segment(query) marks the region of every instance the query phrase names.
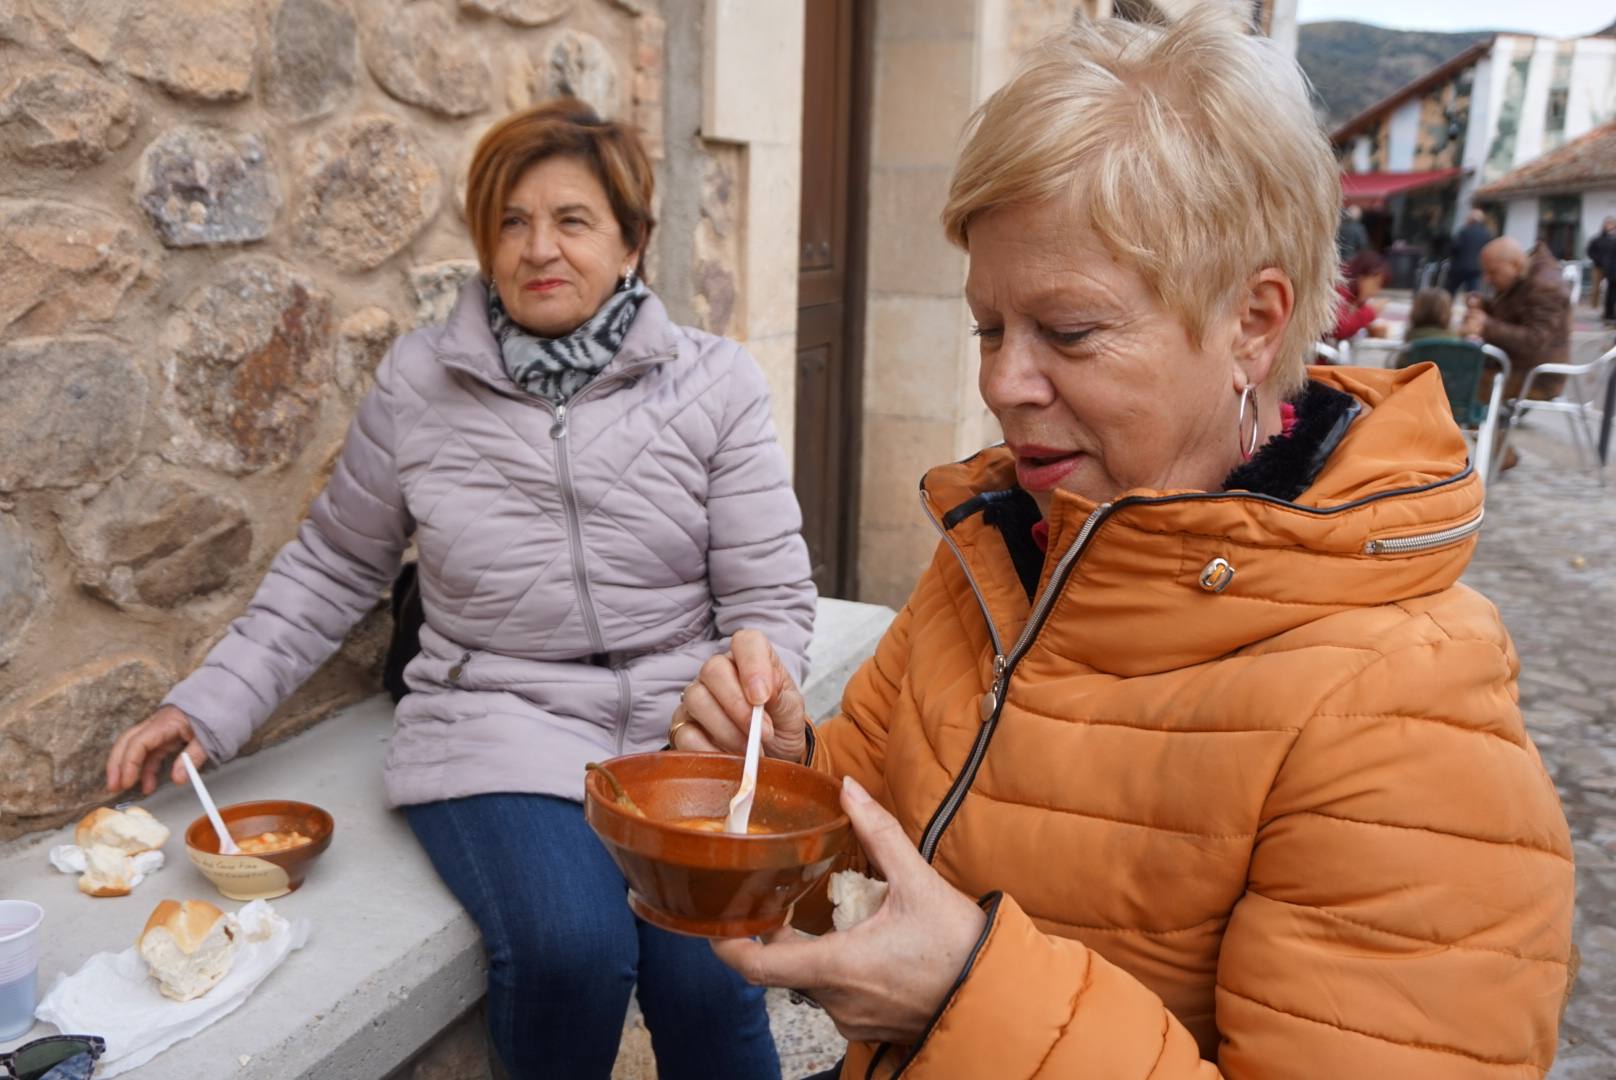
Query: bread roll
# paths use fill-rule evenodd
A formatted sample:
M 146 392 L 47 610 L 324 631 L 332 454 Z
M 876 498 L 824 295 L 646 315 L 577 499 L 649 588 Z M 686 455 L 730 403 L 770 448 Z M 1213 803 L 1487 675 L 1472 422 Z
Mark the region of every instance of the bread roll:
M 101 845 L 93 845 L 83 848 L 87 865 L 78 882 L 79 891 L 95 897 L 113 897 L 127 895 L 131 890 L 135 872 L 129 855 L 118 849 Z
M 83 849 L 98 845 L 114 848 L 130 855 L 161 848 L 169 836 L 169 830 L 143 808 L 134 807 L 124 812 L 109 808 L 98 808 L 85 816 L 75 829 L 75 843 Z
M 889 887 L 887 882 L 869 878 L 851 869 L 833 874 L 829 881 L 829 895 L 834 908 L 832 918 L 834 929 L 838 932 L 845 932 L 874 915 L 884 902 Z
M 164 900 L 155 909 L 138 940 L 138 950 L 162 994 L 177 1001 L 187 1001 L 203 995 L 223 978 L 233 962 L 236 945 L 229 921 L 217 906 L 198 900 Z

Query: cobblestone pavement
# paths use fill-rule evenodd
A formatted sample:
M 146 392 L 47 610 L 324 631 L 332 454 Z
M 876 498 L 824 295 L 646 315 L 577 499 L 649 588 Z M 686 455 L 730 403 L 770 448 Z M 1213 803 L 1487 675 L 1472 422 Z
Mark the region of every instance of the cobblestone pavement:
M 1562 1026 L 1560 1052 L 1548 1080 L 1611 1080 L 1616 1077 L 1616 462 L 1608 471 L 1606 488 L 1598 486 L 1591 472 L 1580 470 L 1562 417 L 1538 416 L 1514 437 L 1522 463 L 1495 483 L 1487 499 L 1487 522 L 1464 580 L 1498 605 L 1521 658 L 1520 702 L 1531 733 L 1561 794 L 1574 839 L 1578 883 L 1576 937 L 1583 964 Z M 771 994 L 770 1011 L 787 1078 L 802 1077 L 835 1062 L 842 1041 L 823 1014 Z M 1579 335 L 1578 361 L 1592 358 L 1610 335 Z
M 1579 472 L 1562 418 L 1539 417 L 1515 438 L 1523 462 L 1494 484 L 1476 556 L 1464 580 L 1496 602 L 1521 656 L 1520 698 L 1527 725 L 1561 794 L 1574 841 L 1578 887 L 1575 937 L 1583 963 L 1561 1030 L 1561 1048 L 1549 1080 L 1609 1080 L 1616 1075 L 1616 469 L 1611 469 L 1602 489 L 1588 472 Z

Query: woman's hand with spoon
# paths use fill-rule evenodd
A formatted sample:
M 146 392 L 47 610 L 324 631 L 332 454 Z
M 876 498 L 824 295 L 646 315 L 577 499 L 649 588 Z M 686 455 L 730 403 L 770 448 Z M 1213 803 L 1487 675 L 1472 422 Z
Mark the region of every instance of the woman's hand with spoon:
M 733 636 L 729 653 L 711 657 L 703 666 L 696 680 L 687 686 L 670 724 L 670 742 L 677 750 L 744 753 L 754 705 L 765 708 L 761 750 L 770 757 L 801 763 L 806 749 L 807 712 L 803 696 L 763 633 L 744 629 Z
M 106 785 L 109 792 L 129 790 L 139 779 L 144 794 L 151 794 L 157 787 L 159 773 L 166 759 L 177 752 L 189 756 L 195 765 L 207 762 L 207 754 L 198 740 L 188 717 L 177 707 L 168 705 L 160 708 L 148 719 L 124 731 L 115 742 L 108 756 L 106 771 Z M 183 785 L 189 779 L 182 763 L 176 756 L 169 773 L 174 783 Z

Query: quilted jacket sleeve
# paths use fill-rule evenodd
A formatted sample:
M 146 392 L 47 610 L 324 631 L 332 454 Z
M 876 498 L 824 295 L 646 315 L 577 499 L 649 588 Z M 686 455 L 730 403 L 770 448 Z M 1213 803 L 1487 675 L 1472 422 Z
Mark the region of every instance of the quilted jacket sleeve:
M 231 759 L 278 706 L 331 655 L 395 577 L 414 524 L 400 490 L 394 460 L 394 357 L 391 353 L 378 368 L 376 385 L 359 406 L 334 473 L 293 540 L 280 550 L 244 614 L 235 620 L 198 670 L 176 686 L 164 701 L 185 711 L 211 761 Z
M 885 799 L 884 779 L 889 718 L 900 693 L 902 674 L 909 664 L 909 639 L 914 611 L 907 603 L 890 625 L 878 644 L 876 652 L 854 673 L 844 692 L 841 712 L 817 730 L 811 766 L 838 777 L 850 775 L 879 799 Z
M 790 470 L 772 424 L 769 395 L 762 371 L 747 353 L 736 347 L 736 360 L 727 378 L 726 404 L 719 423 L 718 446 L 710 464 L 707 503 L 709 527 L 708 571 L 718 633 L 726 639 L 742 628 L 762 631 L 799 685 L 806 678 L 816 599 L 806 544 L 801 534 L 802 514 L 792 486 Z
M 1495 642 L 1449 638 L 1395 651 L 1351 675 L 1329 694 L 1298 736 L 1264 807 L 1246 892 L 1233 909 L 1219 957 L 1216 1018 L 1222 1039 L 1217 1066 L 1200 1060 L 1194 1041 L 1150 991 L 1079 942 L 1047 936 L 1008 898 L 999 902 L 972 965 L 902 1075 L 915 1078 L 983 1076 L 1265 1080 L 1304 1075 L 1316 1080 L 1374 1077 L 1511 1080 L 1542 1077 L 1552 1060 L 1567 983 L 1573 888 L 1568 831 L 1551 782 L 1522 733 L 1512 693 L 1515 659 Z

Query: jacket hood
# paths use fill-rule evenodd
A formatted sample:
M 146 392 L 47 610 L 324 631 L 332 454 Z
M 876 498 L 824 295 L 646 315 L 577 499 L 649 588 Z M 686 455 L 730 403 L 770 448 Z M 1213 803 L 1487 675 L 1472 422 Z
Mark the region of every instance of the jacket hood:
M 1314 368 L 1311 378 L 1354 396 L 1368 407 L 1348 431 L 1310 487 L 1292 502 L 1254 493 L 1130 490 L 1104 506 L 1058 491 L 1050 516 L 1049 550 L 1039 587 L 1041 596 L 1064 557 L 1080 546 L 1038 636 L 1039 647 L 1056 647 L 1062 656 L 1119 675 L 1150 674 L 1216 658 L 1341 610 L 1377 606 L 1438 592 L 1455 584 L 1471 556 L 1483 502 L 1482 483 L 1469 467 L 1465 442 L 1450 414 L 1438 372 L 1426 365 L 1401 371 Z M 1002 539 L 975 514 L 947 529 L 967 561 L 1001 633 L 1020 631 L 1028 606 L 1003 551 Z M 929 471 L 922 483 L 924 501 L 940 522 L 976 495 L 1014 486 L 1013 456 L 1000 445 L 963 462 Z M 1219 558 L 1233 571 L 1221 592 L 1201 579 Z
M 523 394 L 505 371 L 501 353 L 487 319 L 488 285 L 479 275 L 462 286 L 449 316 L 441 330 L 436 348 L 439 359 L 450 366 L 468 373 L 505 393 Z M 674 359 L 678 353 L 679 336 L 660 298 L 653 291 L 643 300 L 617 354 L 596 377 L 596 381 L 644 364 Z

